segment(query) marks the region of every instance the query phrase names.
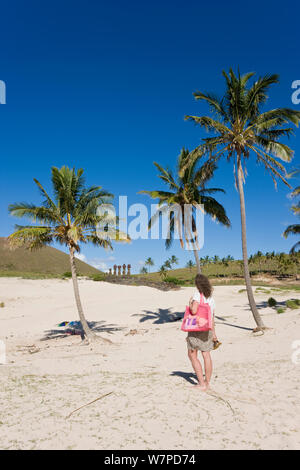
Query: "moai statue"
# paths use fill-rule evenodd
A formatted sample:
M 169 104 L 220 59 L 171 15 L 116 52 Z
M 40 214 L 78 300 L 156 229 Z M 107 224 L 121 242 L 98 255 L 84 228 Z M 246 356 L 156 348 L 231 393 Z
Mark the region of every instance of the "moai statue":
M 127 275 L 130 276 L 131 274 L 131 266 L 129 263 L 127 266 Z
M 109 268 L 109 276 L 113 275 L 112 274 L 112 268 Z
M 126 266 L 127 265 L 123 264 L 122 269 L 122 275 L 125 276 L 126 276 Z
M 121 265 L 119 265 L 118 268 L 118 276 L 121 276 Z
M 117 274 L 117 265 L 114 265 L 113 268 L 114 272 L 113 270 L 113 275 L 116 276 Z

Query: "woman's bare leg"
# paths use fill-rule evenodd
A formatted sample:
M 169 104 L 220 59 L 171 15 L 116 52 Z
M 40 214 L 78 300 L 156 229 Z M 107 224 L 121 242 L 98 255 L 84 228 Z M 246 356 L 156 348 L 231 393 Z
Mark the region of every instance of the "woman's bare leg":
M 211 356 L 209 351 L 202 351 L 203 359 L 204 359 L 205 377 L 205 382 L 207 386 L 208 388 L 209 386 L 212 375 L 213 368 Z
M 204 390 L 206 389 L 206 383 L 204 380 L 202 367 L 200 362 L 197 356 L 198 352 L 197 350 L 192 350 L 188 349 L 188 355 L 191 362 L 199 383 L 199 387 Z

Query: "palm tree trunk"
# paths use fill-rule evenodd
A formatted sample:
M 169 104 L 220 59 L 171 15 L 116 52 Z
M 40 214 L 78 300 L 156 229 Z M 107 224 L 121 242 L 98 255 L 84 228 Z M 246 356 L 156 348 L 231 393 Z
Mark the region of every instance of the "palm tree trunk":
M 77 275 L 75 262 L 74 249 L 73 247 L 69 247 L 71 269 L 73 285 L 75 298 L 78 312 L 81 324 L 84 334 L 88 341 L 96 338 L 96 336 L 89 327 L 85 318 L 80 298 L 79 291 Z
M 201 274 L 201 266 L 199 258 L 198 252 L 195 248 L 193 251 L 194 253 L 197 269 L 197 274 Z
M 242 168 L 240 155 L 238 153 L 237 164 L 237 172 L 238 186 L 240 201 L 241 223 L 242 245 L 243 258 L 244 270 L 244 275 L 249 303 L 254 319 L 257 325 L 258 329 L 264 329 L 265 326 L 261 317 L 257 309 L 253 293 L 250 276 L 248 262 L 247 248 L 246 233 L 246 217 L 245 204 L 243 184 L 243 172 Z

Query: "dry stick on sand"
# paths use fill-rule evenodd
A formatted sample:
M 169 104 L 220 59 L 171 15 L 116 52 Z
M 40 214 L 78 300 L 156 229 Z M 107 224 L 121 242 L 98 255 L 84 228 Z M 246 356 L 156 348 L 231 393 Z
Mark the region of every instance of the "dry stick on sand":
M 220 401 L 224 403 L 229 407 L 232 412 L 233 416 L 235 416 L 235 412 L 231 405 L 229 401 L 224 399 L 224 398 L 215 392 L 211 390 L 207 390 L 206 393 L 213 397 L 218 401 Z
M 81 409 L 94 403 L 99 400 L 104 398 L 112 394 L 113 394 L 113 392 L 109 392 L 109 393 L 103 395 L 88 403 L 83 405 L 78 408 L 74 410 L 68 415 L 67 414 L 66 419 L 70 418 L 72 414 Z

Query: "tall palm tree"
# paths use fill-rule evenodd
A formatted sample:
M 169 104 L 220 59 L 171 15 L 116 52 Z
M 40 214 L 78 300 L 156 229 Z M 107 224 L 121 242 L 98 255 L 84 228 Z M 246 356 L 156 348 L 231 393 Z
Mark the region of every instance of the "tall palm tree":
M 119 241 L 128 241 L 127 235 L 121 234 L 115 226 L 115 223 L 108 214 L 101 215 L 98 209 L 100 205 L 110 202 L 113 196 L 99 186 L 85 187 L 82 168 L 76 171 L 65 166 L 60 169 L 53 167 L 51 177 L 53 192 L 53 198 L 49 195 L 39 181 L 34 179 L 44 200 L 40 206 L 28 203 L 14 203 L 9 206 L 9 211 L 12 216 L 21 218 L 25 217 L 40 225 L 16 225 L 15 230 L 9 237 L 11 246 L 23 246 L 32 251 L 55 242 L 67 247 L 69 251 L 74 293 L 79 317 L 86 340 L 90 341 L 98 338 L 89 327 L 84 314 L 80 298 L 75 261 L 75 253 L 80 252 L 80 243 L 91 243 L 100 248 L 112 249 L 112 239 Z M 101 230 L 99 223 L 103 226 Z
M 294 225 L 289 225 L 286 229 L 283 234 L 285 238 L 292 234 L 296 235 L 300 235 L 300 224 L 292 224 Z M 300 201 L 298 201 L 298 203 L 291 208 L 294 214 L 299 217 L 300 215 Z M 291 197 L 296 198 L 300 196 L 300 186 L 299 186 L 295 188 L 291 194 Z M 297 248 L 300 247 L 300 241 L 298 241 L 291 249 L 290 253 L 294 253 Z M 300 169 L 297 169 L 288 175 L 288 177 L 292 177 L 300 174 Z
M 149 256 L 145 262 L 145 266 L 148 266 L 149 274 L 150 272 L 150 267 L 154 266 L 154 262 L 152 258 L 150 257 Z
M 169 214 L 169 208 L 176 204 L 181 208 L 180 221 L 171 211 L 169 221 L 169 231 L 166 240 L 166 248 L 170 247 L 173 241 L 175 230 L 177 227 L 181 247 L 184 248 L 184 239 L 189 244 L 192 239 L 193 245 L 192 244 L 197 267 L 197 272 L 201 274 L 201 267 L 197 248 L 198 236 L 196 229 L 195 216 L 193 212 L 192 217 L 192 228 L 193 234 L 187 235 L 184 224 L 185 218 L 185 209 L 187 205 L 191 206 L 195 211 L 201 203 L 204 207 L 205 212 L 215 220 L 229 228 L 230 222 L 226 214 L 225 208 L 210 195 L 217 192 L 226 192 L 222 189 L 218 188 L 207 188 L 206 186 L 212 177 L 216 167 L 215 162 L 206 162 L 199 167 L 199 160 L 195 160 L 193 165 L 186 165 L 189 160 L 189 151 L 183 148 L 178 158 L 178 165 L 176 177 L 173 177 L 171 170 L 162 168 L 158 163 L 154 163 L 159 171 L 159 177 L 168 187 L 170 191 L 140 191 L 154 199 L 158 199 L 158 211 L 153 215 L 149 221 L 149 229 L 159 218 L 161 213 Z
M 213 134 L 203 140 L 201 144 L 191 154 L 191 166 L 195 163 L 192 161 L 204 152 L 208 152 L 213 162 L 224 156 L 234 165 L 235 179 L 239 194 L 240 201 L 242 244 L 245 280 L 249 302 L 258 329 L 265 328 L 262 319 L 258 312 L 255 302 L 251 285 L 248 263 L 246 235 L 246 221 L 244 188 L 247 160 L 255 158 L 270 174 L 275 184 L 277 177 L 287 185 L 285 168 L 278 160 L 278 158 L 289 163 L 293 155 L 292 149 L 280 141 L 282 137 L 290 136 L 293 132 L 292 128 L 287 126 L 292 123 L 298 126 L 300 118 L 300 111 L 284 108 L 277 108 L 262 113 L 262 108 L 268 97 L 267 93 L 270 86 L 280 81 L 278 75 L 268 75 L 261 77 L 251 85 L 248 81 L 254 76 L 253 71 L 244 75 L 235 74 L 231 68 L 228 74 L 223 71 L 226 85 L 225 95 L 220 99 L 213 94 L 209 94 L 198 91 L 194 93 L 195 100 L 202 100 L 209 104 L 212 116 L 185 116 L 190 120 L 204 128 Z

